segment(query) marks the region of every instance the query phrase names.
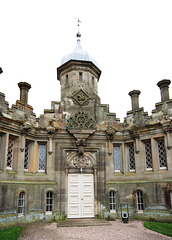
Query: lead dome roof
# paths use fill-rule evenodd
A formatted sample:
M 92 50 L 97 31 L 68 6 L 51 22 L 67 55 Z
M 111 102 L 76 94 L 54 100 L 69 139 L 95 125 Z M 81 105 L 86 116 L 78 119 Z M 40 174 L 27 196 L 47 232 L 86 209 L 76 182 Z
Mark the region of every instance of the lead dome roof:
M 77 39 L 77 45 L 74 51 L 68 55 L 64 56 L 61 61 L 61 65 L 62 65 L 71 60 L 86 61 L 92 62 L 96 67 L 98 65 L 96 61 L 85 51 L 82 48 L 80 43 L 80 39 Z

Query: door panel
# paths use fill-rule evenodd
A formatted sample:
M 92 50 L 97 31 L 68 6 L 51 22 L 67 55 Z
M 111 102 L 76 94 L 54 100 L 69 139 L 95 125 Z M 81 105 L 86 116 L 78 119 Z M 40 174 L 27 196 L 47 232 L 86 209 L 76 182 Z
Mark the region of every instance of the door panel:
M 75 218 L 90 217 L 94 217 L 94 197 L 93 178 L 93 174 L 69 174 L 68 177 L 68 218 Z
M 89 217 L 93 212 L 94 214 L 94 206 L 93 208 L 94 204 L 93 191 L 93 175 L 91 174 L 85 175 L 87 174 L 83 175 L 83 193 L 82 191 L 83 199 L 82 216 L 85 217 Z
M 80 201 L 79 197 L 80 191 L 79 176 L 77 175 L 69 175 L 68 184 L 68 209 L 69 215 L 73 216 L 74 217 L 80 216 L 80 214 L 81 214 L 79 205 Z

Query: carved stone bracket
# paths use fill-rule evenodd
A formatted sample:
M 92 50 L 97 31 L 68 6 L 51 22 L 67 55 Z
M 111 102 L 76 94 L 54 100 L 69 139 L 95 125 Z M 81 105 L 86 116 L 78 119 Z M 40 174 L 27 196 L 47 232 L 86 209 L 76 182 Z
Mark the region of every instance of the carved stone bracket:
M 27 132 L 31 130 L 31 124 L 28 120 L 26 123 L 25 121 L 21 127 L 21 130 L 22 134 L 26 134 Z
M 116 129 L 112 126 L 108 126 L 108 127 L 106 131 L 108 142 L 108 154 L 111 155 L 112 155 L 112 145 L 111 147 L 112 143 L 111 142 L 114 138 L 114 134 L 116 131 Z
M 26 123 L 25 121 L 21 127 L 21 134 L 22 132 L 21 136 L 21 140 L 20 151 L 23 152 L 25 148 L 25 137 L 27 133 L 31 130 L 31 123 L 28 121 L 26 121 Z
M 78 147 L 78 151 L 79 155 L 83 155 L 84 151 L 84 147 L 86 146 L 86 140 L 80 139 L 78 140 L 76 140 L 76 144 Z
M 54 134 L 55 130 L 54 126 L 53 125 L 53 121 L 49 121 L 49 124 L 46 129 L 47 133 L 51 135 L 52 134 Z
M 73 136 L 76 140 L 76 144 L 78 148 L 78 155 L 80 156 L 84 154 L 84 148 L 86 147 L 87 141 L 87 140 L 91 134 L 92 135 L 95 131 L 96 130 L 69 130 L 68 128 L 68 130 Z
M 137 155 L 140 151 L 139 148 L 139 136 L 140 138 L 139 133 L 139 128 L 136 126 L 134 126 L 129 130 L 130 134 L 134 140 L 135 142 L 135 151 Z
M 53 121 L 49 121 L 49 125 L 47 126 L 46 130 L 48 134 L 49 144 L 48 154 L 51 155 L 53 151 L 52 148 L 53 150 L 53 140 L 55 129 L 53 125 Z
M 108 139 L 109 140 L 113 140 L 114 138 L 114 134 L 116 131 L 116 129 L 114 127 L 110 126 L 109 126 L 106 131 Z

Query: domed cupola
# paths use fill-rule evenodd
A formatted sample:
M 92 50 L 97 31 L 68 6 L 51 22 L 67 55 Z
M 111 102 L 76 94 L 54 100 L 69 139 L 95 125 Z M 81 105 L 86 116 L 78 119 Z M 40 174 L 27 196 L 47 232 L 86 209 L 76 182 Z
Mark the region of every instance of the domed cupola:
M 96 66 L 97 66 L 97 62 L 85 51 L 82 49 L 80 41 L 81 35 L 80 31 L 79 30 L 79 25 L 80 21 L 78 18 L 78 31 L 76 35 L 77 39 L 77 45 L 74 51 L 68 55 L 66 55 L 62 58 L 61 63 L 62 66 L 64 64 L 71 60 L 82 61 L 86 61 L 91 62 Z
M 62 65 L 71 60 L 84 61 L 88 61 L 94 63 L 95 66 L 97 66 L 97 62 L 91 57 L 90 56 L 87 52 L 82 49 L 80 41 L 80 38 L 78 38 L 77 41 L 77 45 L 74 51 L 68 55 L 64 56 L 61 61 L 61 65 Z

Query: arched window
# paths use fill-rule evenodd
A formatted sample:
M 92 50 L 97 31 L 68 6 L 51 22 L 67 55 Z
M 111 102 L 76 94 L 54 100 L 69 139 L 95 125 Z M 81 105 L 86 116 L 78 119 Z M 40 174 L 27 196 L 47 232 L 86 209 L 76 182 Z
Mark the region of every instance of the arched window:
M 48 191 L 46 194 L 46 214 L 52 214 L 53 208 L 53 196 L 54 198 L 53 194 L 54 195 L 52 191 Z
M 25 192 L 22 191 L 22 193 L 21 191 L 18 197 L 18 215 L 19 215 L 23 216 L 25 211 Z
M 136 193 L 137 199 L 137 210 L 140 211 L 140 212 L 144 210 L 143 199 L 143 192 L 140 190 L 139 189 Z
M 110 191 L 109 194 L 110 206 L 110 210 L 111 212 L 115 210 L 116 210 L 116 202 L 115 195 L 115 191 Z

